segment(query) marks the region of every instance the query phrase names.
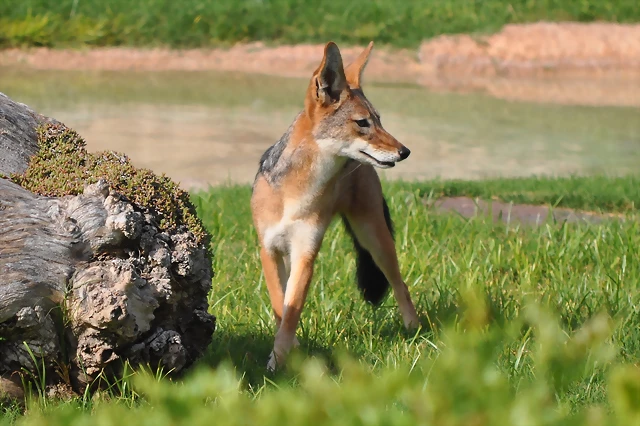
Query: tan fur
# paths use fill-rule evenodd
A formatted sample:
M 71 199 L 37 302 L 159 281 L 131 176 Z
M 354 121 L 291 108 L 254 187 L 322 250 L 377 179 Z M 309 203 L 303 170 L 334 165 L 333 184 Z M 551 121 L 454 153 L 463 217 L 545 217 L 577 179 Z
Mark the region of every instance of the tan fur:
M 418 318 L 407 288 L 400 275 L 394 242 L 384 219 L 382 187 L 373 166 L 382 168 L 391 167 L 408 156 L 409 150 L 382 128 L 379 115 L 363 94 L 360 87 L 362 74 L 373 46 L 373 41 L 354 62 L 344 69 L 338 47 L 331 42 L 326 45 L 322 61 L 312 77 L 306 93 L 304 111 L 299 115 L 276 152 L 267 152 L 255 181 L 251 203 L 254 224 L 258 233 L 263 270 L 273 309 L 276 325 L 275 343 L 268 367 L 274 369 L 285 360 L 287 354 L 296 343 L 295 333 L 313 274 L 313 266 L 327 228 L 337 213 L 345 216 L 362 246 L 368 251 L 391 285 L 406 327 L 418 327 Z
M 373 41 L 371 41 L 367 47 L 345 70 L 345 75 L 350 87 L 353 89 L 360 88 L 361 86 L 361 81 L 362 73 L 368 61 L 371 51 L 373 47 Z

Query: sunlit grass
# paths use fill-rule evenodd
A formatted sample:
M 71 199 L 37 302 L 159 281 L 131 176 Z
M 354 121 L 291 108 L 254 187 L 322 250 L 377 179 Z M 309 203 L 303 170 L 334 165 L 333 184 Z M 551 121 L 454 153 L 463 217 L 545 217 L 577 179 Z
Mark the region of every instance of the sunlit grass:
M 265 367 L 273 341 L 273 321 L 259 261 L 257 243 L 249 212 L 249 186 L 218 187 L 192 196 L 205 225 L 213 233 L 214 276 L 209 308 L 219 323 L 211 347 L 185 381 L 173 384 L 147 374 L 133 374 L 124 390 L 104 394 L 101 398 L 53 404 L 43 407 L 35 401 L 29 413 L 22 417 L 13 406 L 7 408 L 6 420 L 29 424 L 121 424 L 123 418 L 134 418 L 142 424 L 348 424 L 525 425 L 634 424 L 640 404 L 640 370 L 633 366 L 640 355 L 639 278 L 640 225 L 633 218 L 596 225 L 547 223 L 539 227 L 495 224 L 486 219 L 442 215 L 424 206 L 425 197 L 441 194 L 476 195 L 532 202 L 545 202 L 595 210 L 616 210 L 634 215 L 638 200 L 637 178 L 529 179 L 512 181 L 403 183 L 384 182 L 395 229 L 401 269 L 422 318 L 423 329 L 414 334 L 405 332 L 391 294 L 377 310 L 364 303 L 355 285 L 355 260 L 350 243 L 339 221 L 329 229 L 321 250 L 298 334 L 301 344 L 286 370 L 276 375 L 266 374 Z
M 526 300 L 534 300 L 552 307 L 569 329 L 577 327 L 598 312 L 606 312 L 626 322 L 634 317 L 638 273 L 636 240 L 640 237 L 638 224 L 613 222 L 602 226 L 546 224 L 536 229 L 492 224 L 483 218 L 467 220 L 453 215 L 441 215 L 423 206 L 425 194 L 453 193 L 502 197 L 508 201 L 514 193 L 514 181 L 489 181 L 485 185 L 461 182 L 402 183 L 386 182 L 385 189 L 397 230 L 396 239 L 401 267 L 423 319 L 425 331 L 417 340 L 403 331 L 395 302 L 391 296 L 376 310 L 362 301 L 355 285 L 355 260 L 350 243 L 341 224 L 336 221 L 327 233 L 316 264 L 315 275 L 299 330 L 304 352 L 327 356 L 335 350 L 346 350 L 376 368 L 398 366 L 432 351 L 442 337 L 439 330 L 446 324 L 457 323 L 461 315 L 460 291 L 469 288 L 483 295 L 493 324 L 501 326 L 520 316 Z M 214 234 L 214 290 L 211 294 L 211 311 L 219 317 L 219 327 L 208 359 L 212 361 L 231 356 L 243 372 L 260 379 L 272 343 L 273 329 L 271 310 L 261 274 L 256 235 L 251 223 L 249 207 L 250 187 L 239 186 L 213 189 L 193 197 L 206 226 Z M 639 197 L 634 177 L 614 179 L 596 177 L 550 180 L 520 179 L 522 191 L 515 201 L 546 201 L 554 204 L 593 210 L 612 208 L 628 212 Z M 636 347 L 634 336 L 627 333 L 620 328 L 620 344 Z M 484 189 L 474 194 L 475 187 Z
M 176 47 L 199 47 L 255 40 L 280 43 L 325 42 L 330 39 L 342 42 L 363 44 L 374 38 L 378 43 L 404 47 L 415 47 L 424 39 L 437 35 L 467 32 L 477 33 L 496 31 L 506 24 L 536 21 L 595 21 L 636 22 L 640 16 L 635 0 L 600 1 L 596 0 L 572 1 L 567 0 L 543 1 L 516 0 L 508 2 L 494 0 L 478 2 L 463 0 L 432 1 L 428 0 L 405 0 L 401 2 L 389 0 L 352 0 L 349 5 L 329 0 L 264 0 L 223 0 L 209 1 L 189 0 L 178 2 L 163 0 L 112 0 L 105 2 L 94 0 L 0 0 L 0 46 L 133 45 L 166 45 Z

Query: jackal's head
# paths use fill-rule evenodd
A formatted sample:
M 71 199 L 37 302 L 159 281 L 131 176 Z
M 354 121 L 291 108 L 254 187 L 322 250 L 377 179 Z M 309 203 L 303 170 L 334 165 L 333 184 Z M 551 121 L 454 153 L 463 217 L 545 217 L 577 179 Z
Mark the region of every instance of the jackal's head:
M 383 128 L 378 112 L 365 96 L 360 84 L 363 71 L 366 65 L 373 46 L 373 42 L 348 66 L 344 68 L 340 50 L 334 42 L 328 42 L 325 47 L 322 62 L 312 76 L 305 101 L 305 110 L 312 123 L 312 133 L 321 150 L 338 156 L 347 157 L 381 168 L 389 168 L 394 166 L 396 162 L 406 159 L 411 152 Z

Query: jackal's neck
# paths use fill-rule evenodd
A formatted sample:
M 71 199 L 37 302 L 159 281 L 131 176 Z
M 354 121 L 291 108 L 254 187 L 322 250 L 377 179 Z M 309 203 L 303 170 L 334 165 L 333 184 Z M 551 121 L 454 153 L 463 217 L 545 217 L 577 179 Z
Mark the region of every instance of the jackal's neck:
M 300 186 L 305 187 L 313 192 L 321 192 L 328 186 L 332 184 L 337 176 L 345 166 L 349 159 L 345 157 L 339 156 L 331 150 L 326 149 L 326 141 L 318 139 L 313 133 L 313 123 L 311 118 L 302 112 L 296 119 L 293 125 L 290 143 L 291 145 L 291 163 L 300 179 Z
M 341 157 L 322 149 L 320 144 L 313 134 L 313 124 L 310 118 L 302 111 L 294 120 L 282 137 L 264 153 L 260 161 L 260 173 L 273 185 L 279 185 L 282 181 L 291 179 L 300 189 L 307 188 L 314 191 L 319 191 L 331 183 L 333 179 L 344 167 L 348 161 L 348 158 Z

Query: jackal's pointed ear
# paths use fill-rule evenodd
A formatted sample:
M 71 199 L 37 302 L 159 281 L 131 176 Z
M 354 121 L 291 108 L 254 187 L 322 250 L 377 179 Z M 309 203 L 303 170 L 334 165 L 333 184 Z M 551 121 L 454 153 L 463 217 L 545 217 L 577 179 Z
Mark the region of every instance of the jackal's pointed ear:
M 351 64 L 349 64 L 345 70 L 346 77 L 348 83 L 351 88 L 359 88 L 361 84 L 361 80 L 363 72 L 368 62 L 369 57 L 373 47 L 373 41 L 371 41 L 368 46 L 364 50 Z
M 346 89 L 347 85 L 343 64 L 342 57 L 338 47 L 334 42 L 328 42 L 325 47 L 323 60 L 313 76 L 310 88 L 317 102 L 327 105 L 331 103 L 339 101 L 344 90 Z

